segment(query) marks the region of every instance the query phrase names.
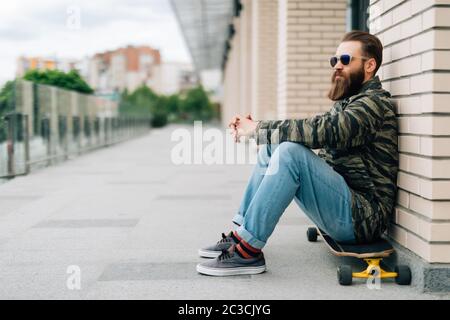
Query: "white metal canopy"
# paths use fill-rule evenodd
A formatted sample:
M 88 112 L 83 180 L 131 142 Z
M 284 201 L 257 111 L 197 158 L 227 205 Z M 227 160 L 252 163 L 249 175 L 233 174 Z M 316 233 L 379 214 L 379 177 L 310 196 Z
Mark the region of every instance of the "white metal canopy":
M 220 69 L 224 58 L 226 42 L 228 40 L 230 24 L 234 14 L 235 0 L 170 0 L 194 63 L 197 72 L 213 69 Z

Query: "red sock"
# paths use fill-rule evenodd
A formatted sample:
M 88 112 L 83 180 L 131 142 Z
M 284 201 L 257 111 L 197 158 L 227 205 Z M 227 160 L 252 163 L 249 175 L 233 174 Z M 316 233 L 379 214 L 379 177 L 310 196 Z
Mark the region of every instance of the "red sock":
M 238 235 L 236 231 L 233 232 L 235 237 L 241 241 L 236 245 L 236 253 L 241 257 L 245 259 L 249 259 L 257 257 L 261 252 L 261 250 L 253 247 L 244 240 Z

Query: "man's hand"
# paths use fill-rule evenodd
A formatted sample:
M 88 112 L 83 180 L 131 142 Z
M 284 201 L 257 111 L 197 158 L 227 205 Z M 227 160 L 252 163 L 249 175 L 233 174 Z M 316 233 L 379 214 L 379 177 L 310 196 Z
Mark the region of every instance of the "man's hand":
M 254 134 L 257 126 L 258 122 L 253 121 L 253 120 L 250 114 L 249 114 L 245 117 L 238 115 L 234 116 L 229 124 L 229 127 L 233 130 L 232 133 L 234 137 L 235 142 L 239 142 L 241 136 L 250 136 Z

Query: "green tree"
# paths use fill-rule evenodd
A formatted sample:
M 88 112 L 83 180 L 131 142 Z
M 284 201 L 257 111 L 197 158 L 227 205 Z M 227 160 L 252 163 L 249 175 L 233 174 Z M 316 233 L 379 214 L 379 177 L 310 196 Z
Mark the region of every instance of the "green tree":
M 174 94 L 170 96 L 167 99 L 166 109 L 168 114 L 168 120 L 171 122 L 175 122 L 179 120 L 180 116 L 180 98 L 178 94 Z
M 8 81 L 3 87 L 0 92 L 0 142 L 5 141 L 7 136 L 6 128 L 6 124 L 4 120 L 4 116 L 9 112 L 13 111 L 14 107 L 14 96 L 15 81 Z
M 188 90 L 185 95 L 180 104 L 180 110 L 184 119 L 191 121 L 198 120 L 211 120 L 214 114 L 214 110 L 210 101 L 208 95 L 202 86 L 198 86 L 198 87 Z
M 121 101 L 119 105 L 119 111 L 121 115 L 136 116 L 152 116 L 152 126 L 157 127 L 165 126 L 169 122 L 176 122 L 183 121 L 191 122 L 195 120 L 209 121 L 217 115 L 216 107 L 210 102 L 208 94 L 202 86 L 191 89 L 182 94 L 175 94 L 168 96 L 162 95 L 158 95 L 145 85 L 143 85 L 130 94 L 125 90 L 121 95 Z
M 24 79 L 35 83 L 53 86 L 83 93 L 88 94 L 92 94 L 94 91 L 83 79 L 76 70 L 72 70 L 67 73 L 57 70 L 47 70 L 43 71 L 35 70 L 30 70 L 24 75 Z
M 119 111 L 121 115 L 132 116 L 150 116 L 152 113 L 154 107 L 158 100 L 158 95 L 154 93 L 151 89 L 143 85 L 136 89 L 133 93 L 129 94 L 126 89 L 122 94 L 121 99 L 119 106 Z
M 153 105 L 152 110 L 152 126 L 155 127 L 161 127 L 165 126 L 168 122 L 168 110 L 167 110 L 169 98 L 164 96 L 159 96 L 155 104 Z

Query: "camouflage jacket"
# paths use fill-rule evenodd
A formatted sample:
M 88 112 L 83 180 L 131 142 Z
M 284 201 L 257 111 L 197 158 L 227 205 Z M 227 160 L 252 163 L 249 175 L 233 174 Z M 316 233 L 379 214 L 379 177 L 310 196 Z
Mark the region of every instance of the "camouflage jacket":
M 255 136 L 258 145 L 262 144 L 279 143 L 287 141 L 300 143 L 312 149 L 321 149 L 318 155 L 323 159 L 338 173 L 342 175 L 350 189 L 352 200 L 352 215 L 355 237 L 359 243 L 371 242 L 379 238 L 386 229 L 394 210 L 397 191 L 398 151 L 397 138 L 398 130 L 394 107 L 390 99 L 391 95 L 382 88 L 379 78 L 375 77 L 364 83 L 358 94 L 336 102 L 329 112 L 308 119 L 276 121 L 259 121 Z

